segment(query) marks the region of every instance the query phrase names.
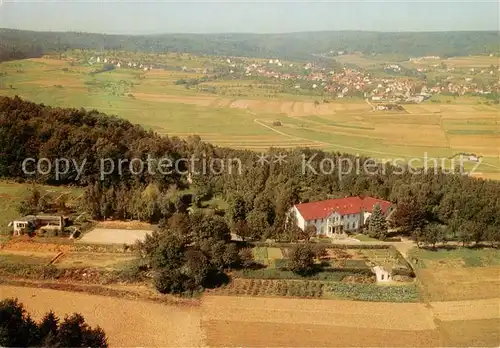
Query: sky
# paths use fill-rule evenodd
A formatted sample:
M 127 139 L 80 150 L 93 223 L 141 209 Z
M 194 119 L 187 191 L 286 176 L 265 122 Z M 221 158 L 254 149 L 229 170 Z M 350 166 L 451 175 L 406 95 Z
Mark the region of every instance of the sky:
M 468 30 L 500 30 L 500 6 L 498 1 L 483 0 L 469 1 L 446 0 L 442 1 L 427 1 L 419 0 L 395 1 L 391 0 L 383 1 L 364 0 L 348 1 L 301 0 L 291 1 L 280 0 L 268 1 L 257 0 L 251 1 L 232 0 L 218 1 L 168 1 L 159 1 L 89 0 L 85 1 L 67 0 L 54 1 L 46 0 L 0 0 L 0 27 L 42 31 L 77 31 L 119 34 L 198 33 L 276 33 L 310 31 L 343 30 L 388 31 L 445 31 Z

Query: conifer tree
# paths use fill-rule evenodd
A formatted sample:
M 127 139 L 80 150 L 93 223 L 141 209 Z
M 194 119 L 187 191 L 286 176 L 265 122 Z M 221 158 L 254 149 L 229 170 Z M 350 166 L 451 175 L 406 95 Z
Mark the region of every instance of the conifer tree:
M 387 235 L 387 223 L 385 217 L 379 204 L 375 204 L 372 214 L 369 219 L 369 235 L 374 238 L 377 238 L 383 240 Z

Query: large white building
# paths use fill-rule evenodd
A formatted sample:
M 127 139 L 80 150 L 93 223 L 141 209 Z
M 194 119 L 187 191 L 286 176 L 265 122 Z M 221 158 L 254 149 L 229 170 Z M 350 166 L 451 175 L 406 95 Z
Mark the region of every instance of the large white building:
M 297 225 L 303 230 L 308 226 L 312 225 L 315 226 L 317 235 L 332 237 L 348 232 L 353 232 L 359 229 L 367 223 L 367 220 L 371 214 L 375 205 L 378 204 L 387 218 L 394 210 L 394 206 L 391 202 L 371 197 L 365 197 L 355 196 L 350 197 L 298 204 L 294 205 L 291 209 L 295 216 L 297 221 Z

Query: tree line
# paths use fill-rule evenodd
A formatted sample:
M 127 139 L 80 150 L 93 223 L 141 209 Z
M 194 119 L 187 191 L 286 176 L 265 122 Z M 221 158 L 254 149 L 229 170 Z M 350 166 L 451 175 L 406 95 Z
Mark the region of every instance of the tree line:
M 36 57 L 46 54 L 60 53 L 68 49 L 112 50 L 154 52 L 162 53 L 169 52 L 183 52 L 201 55 L 236 56 L 244 57 L 314 60 L 321 54 L 332 51 L 361 52 L 365 54 L 395 54 L 408 57 L 417 56 L 436 55 L 444 57 L 498 53 L 499 33 L 494 31 L 385 33 L 381 32 L 345 31 L 332 31 L 278 34 L 172 34 L 150 35 L 115 35 L 75 32 L 42 32 L 7 29 L 0 29 L 0 61 Z
M 100 327 L 92 328 L 85 321 L 84 317 L 80 314 L 76 313 L 61 320 L 51 311 L 47 312 L 39 322 L 35 322 L 25 308 L 23 304 L 16 299 L 5 299 L 0 302 L 0 345 L 3 347 L 97 347 L 104 348 L 108 347 L 107 339 L 104 332 Z
M 310 231 L 301 231 L 292 222 L 293 216 L 289 216 L 290 207 L 295 203 L 359 195 L 371 196 L 391 201 L 398 206 L 391 222 L 400 233 L 426 239 L 439 233 L 449 240 L 461 240 L 465 244 L 499 240 L 500 220 L 500 182 L 431 170 L 414 174 L 391 165 L 378 163 L 372 159 L 343 153 L 299 148 L 291 150 L 270 149 L 266 154 L 268 160 L 261 163 L 257 162 L 257 154 L 251 151 L 230 149 L 202 142 L 196 135 L 184 140 L 162 136 L 115 117 L 111 117 L 94 110 L 55 108 L 14 98 L 0 97 L 0 177 L 12 178 L 56 185 L 76 185 L 86 187 L 81 203 L 83 209 L 96 218 L 136 219 L 164 224 L 177 213 L 188 215 L 198 210 L 202 212 L 210 211 L 222 217 L 230 231 L 246 239 L 273 239 L 287 241 L 306 239 Z M 117 163 L 121 159 L 139 158 L 146 161 L 149 154 L 157 158 L 165 156 L 175 159 L 196 157 L 227 162 L 236 158 L 241 162 L 240 171 L 217 170 L 203 172 L 203 163 L 197 161 L 193 167 L 184 163 L 180 168 L 184 173 L 174 172 L 164 175 L 145 171 L 135 174 L 133 168 L 125 167 L 121 174 L 116 171 L 100 178 L 100 159 L 107 158 Z M 47 158 L 52 161 L 61 157 L 70 158 L 79 163 L 86 159 L 85 167 L 80 173 L 73 167 L 57 178 L 55 173 L 29 175 L 22 171 L 22 163 L 26 157 Z M 372 170 L 368 172 L 345 171 L 344 175 L 329 174 L 318 170 L 325 158 L 337 164 L 348 158 L 353 163 L 370 164 Z M 379 220 L 373 219 L 372 227 L 367 229 L 375 236 L 383 238 L 386 226 Z M 273 160 L 278 155 L 285 156 L 286 162 L 278 163 Z M 223 201 L 228 206 L 218 209 L 215 205 L 215 201 Z M 304 160 L 315 170 L 303 170 Z

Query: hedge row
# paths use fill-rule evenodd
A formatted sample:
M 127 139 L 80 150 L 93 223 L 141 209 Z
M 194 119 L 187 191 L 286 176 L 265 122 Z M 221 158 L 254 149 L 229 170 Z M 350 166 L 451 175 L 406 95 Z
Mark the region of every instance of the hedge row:
M 392 247 L 392 245 L 382 244 L 335 244 L 319 243 L 311 242 L 311 244 L 320 245 L 328 249 L 388 249 Z M 278 242 L 274 243 L 262 242 L 247 242 L 246 245 L 253 247 L 265 247 L 288 248 L 292 248 L 296 246 L 301 243 Z
M 139 265 L 134 264 L 122 270 L 117 270 L 111 271 L 102 269 L 90 268 L 58 268 L 54 265 L 28 264 L 2 263 L 0 266 L 0 277 L 23 278 L 33 280 L 68 280 L 81 281 L 95 283 L 103 283 L 132 282 L 144 280 L 146 278 Z
M 4 276 L 19 277 L 29 279 L 45 280 L 50 279 L 57 279 L 62 275 L 63 271 L 62 269 L 59 269 L 52 265 L 40 265 L 22 264 L 8 263 L 4 263 L 0 265 L 0 275 Z

